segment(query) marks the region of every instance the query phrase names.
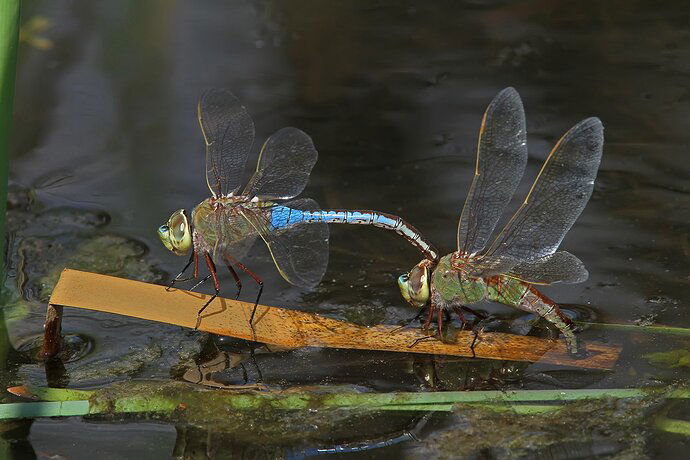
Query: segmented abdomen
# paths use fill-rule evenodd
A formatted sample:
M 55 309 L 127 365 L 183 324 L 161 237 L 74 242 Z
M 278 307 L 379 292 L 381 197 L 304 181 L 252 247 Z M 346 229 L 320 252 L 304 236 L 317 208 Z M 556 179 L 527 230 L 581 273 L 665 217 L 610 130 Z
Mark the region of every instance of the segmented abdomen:
M 555 302 L 540 292 L 532 285 L 508 276 L 498 276 L 487 279 L 487 288 L 488 294 L 487 298 L 538 315 L 555 325 L 563 335 L 571 352 L 577 352 L 577 345 L 572 321 L 561 311 Z
M 285 228 L 300 223 L 322 222 L 332 224 L 370 225 L 395 231 L 420 250 L 428 259 L 437 260 L 439 256 L 435 248 L 420 234 L 418 230 L 399 217 L 390 214 L 373 211 L 327 210 L 300 210 L 282 206 L 274 206 L 272 210 L 271 223 L 275 229 Z

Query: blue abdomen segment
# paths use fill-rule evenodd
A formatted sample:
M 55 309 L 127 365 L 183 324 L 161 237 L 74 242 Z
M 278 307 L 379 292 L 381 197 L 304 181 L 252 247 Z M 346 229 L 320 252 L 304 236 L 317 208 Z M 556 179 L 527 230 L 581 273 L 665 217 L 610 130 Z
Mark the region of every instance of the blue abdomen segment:
M 318 222 L 330 224 L 341 223 L 341 224 L 370 225 L 381 228 L 392 230 L 406 239 L 421 251 L 427 259 L 438 260 L 439 254 L 432 244 L 421 236 L 417 230 L 399 217 L 393 215 L 375 211 L 324 210 L 302 210 L 278 205 L 271 208 L 271 224 L 274 230 L 285 229 L 300 223 L 313 223 Z
M 367 211 L 322 210 L 300 210 L 283 206 L 276 206 L 272 208 L 271 223 L 275 229 L 286 228 L 301 223 L 312 223 L 316 222 L 331 223 L 341 223 L 367 225 L 375 225 L 380 222 L 381 226 L 395 225 L 395 220 L 387 218 L 378 213 Z

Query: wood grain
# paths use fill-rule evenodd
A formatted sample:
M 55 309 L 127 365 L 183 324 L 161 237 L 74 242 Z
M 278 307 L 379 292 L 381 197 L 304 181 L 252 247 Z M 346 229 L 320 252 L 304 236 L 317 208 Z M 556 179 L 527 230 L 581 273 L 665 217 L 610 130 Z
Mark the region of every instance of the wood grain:
M 470 345 L 474 337 L 472 331 L 458 331 L 448 344 L 433 338 L 412 343 L 427 336 L 418 327 L 399 330 L 394 326 L 381 325 L 368 327 L 331 319 L 320 315 L 282 308 L 259 305 L 254 322 L 255 338 L 248 322 L 254 304 L 217 297 L 209 306 L 203 316 L 199 329 L 206 332 L 293 348 L 309 346 L 462 356 L 469 357 L 473 355 Z M 168 291 L 162 286 L 65 268 L 49 302 L 54 305 L 94 310 L 194 328 L 198 310 L 209 295 L 177 289 Z M 587 357 L 575 360 L 569 353 L 563 341 L 509 334 L 484 332 L 480 335 L 474 350 L 476 358 L 538 362 L 594 369 L 612 369 L 618 358 L 621 347 L 592 342 L 586 343 Z

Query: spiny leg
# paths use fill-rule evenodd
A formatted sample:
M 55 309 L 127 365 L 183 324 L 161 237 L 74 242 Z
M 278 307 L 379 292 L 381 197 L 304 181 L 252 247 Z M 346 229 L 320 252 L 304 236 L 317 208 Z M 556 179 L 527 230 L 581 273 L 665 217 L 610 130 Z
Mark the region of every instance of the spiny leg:
M 480 331 L 479 328 L 474 328 L 472 329 L 473 335 L 473 339 L 470 345 L 470 349 L 472 353 L 472 358 L 476 358 L 475 347 L 476 346 Z
M 174 277 L 166 288 L 166 291 L 170 291 L 173 287 L 175 283 L 187 281 L 191 279 L 195 278 L 198 273 L 198 269 L 196 269 L 198 266 L 198 257 L 196 252 L 193 250 L 188 261 L 182 270 Z M 186 278 L 180 278 L 185 273 L 192 263 L 195 262 L 195 267 L 194 276 Z
M 256 334 L 253 326 L 253 322 L 254 318 L 263 289 L 264 284 L 262 279 L 256 274 L 239 261 L 226 254 L 225 256 L 227 257 L 229 261 L 246 273 L 256 282 L 259 288 L 255 302 L 252 312 L 250 316 L 249 324 L 252 331 L 252 340 L 256 341 Z
M 460 309 L 470 313 L 480 319 L 486 319 L 487 315 L 480 312 L 469 307 L 463 305 L 459 307 Z
M 217 277 L 216 268 L 208 252 L 204 252 L 204 258 L 210 273 L 210 275 L 213 279 L 214 283 L 215 292 L 198 312 L 197 315 L 197 321 L 195 327 L 197 330 L 201 322 L 201 315 L 208 306 L 218 295 L 220 291 L 220 284 Z
M 469 312 L 481 321 L 486 319 L 488 316 L 468 307 L 462 305 L 460 306 L 452 306 L 453 310 L 459 318 L 462 325 L 461 329 L 465 330 L 466 324 L 468 326 L 469 322 L 465 317 L 463 312 Z
M 233 270 L 232 264 L 228 257 L 224 255 L 222 258 L 232 276 L 235 281 L 237 288 L 236 296 L 235 299 L 238 299 L 240 295 L 242 287 L 242 284 L 240 279 L 238 275 L 234 269 Z
M 431 301 L 429 307 L 429 312 L 428 317 L 426 321 L 423 326 L 423 329 L 427 330 L 430 326 L 433 319 L 433 317 L 435 309 L 435 305 Z
M 416 346 L 419 343 L 423 341 L 435 339 L 435 336 L 433 335 L 428 335 L 430 336 L 426 336 L 418 338 L 411 343 L 407 348 L 412 348 Z
M 426 321 L 422 327 L 423 330 L 428 330 L 430 327 L 434 317 L 434 313 L 437 308 L 432 300 L 429 303 L 429 312 L 428 317 Z M 421 342 L 427 340 L 433 339 L 436 337 L 433 335 L 417 338 L 414 342 L 407 347 L 412 348 Z M 441 312 L 443 309 L 439 307 L 439 313 L 442 314 Z
M 198 282 L 193 286 L 192 286 L 190 290 L 193 291 L 201 285 L 210 279 L 212 275 L 210 274 L 208 275 Z
M 472 357 L 475 358 L 476 357 L 475 350 L 476 345 L 480 342 L 480 334 L 483 333 L 485 328 L 489 324 L 493 321 L 493 317 L 490 315 L 479 314 L 480 320 L 473 324 L 471 330 L 473 334 L 473 339 L 470 345 L 470 348 L 472 352 Z M 473 315 L 477 312 L 472 311 Z M 466 308 L 465 306 L 460 308 Z

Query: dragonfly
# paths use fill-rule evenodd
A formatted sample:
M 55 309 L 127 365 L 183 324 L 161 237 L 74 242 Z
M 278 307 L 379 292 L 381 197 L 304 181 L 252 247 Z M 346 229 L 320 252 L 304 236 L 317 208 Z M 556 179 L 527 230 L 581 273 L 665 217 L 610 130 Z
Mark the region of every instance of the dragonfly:
M 199 260 L 203 259 L 210 273 L 191 289 L 212 278 L 216 292 L 199 310 L 195 328 L 199 327 L 203 312 L 221 291 L 215 263 L 223 262 L 236 283 L 236 299 L 240 295 L 242 284 L 236 268 L 250 276 L 259 287 L 250 320 L 251 327 L 263 287 L 263 279 L 241 262 L 257 239 L 263 240 L 280 275 L 288 282 L 299 287 L 312 288 L 320 282 L 326 271 L 329 252 L 329 224 L 368 225 L 394 231 L 419 250 L 427 260 L 438 260 L 440 253 L 418 230 L 400 217 L 383 212 L 367 210 L 322 210 L 313 199 L 296 197 L 304 190 L 318 154 L 312 140 L 305 132 L 293 127 L 282 128 L 269 137 L 262 146 L 255 171 L 243 187 L 242 177 L 254 140 L 254 123 L 246 109 L 231 92 L 221 89 L 210 89 L 203 93 L 198 103 L 198 119 L 205 142 L 206 164 L 206 182 L 211 195 L 196 206 L 190 215 L 183 209 L 176 210 L 164 225 L 158 227 L 158 236 L 167 249 L 180 256 L 191 254 L 187 264 L 171 282 L 170 289 L 176 282 L 199 278 Z M 194 267 L 191 279 L 182 277 L 193 263 Z
M 592 193 L 602 154 L 604 137 L 602 122 L 594 116 L 579 122 L 560 138 L 545 160 L 539 173 L 522 203 L 495 238 L 491 238 L 499 220 L 522 178 L 528 157 L 524 108 L 518 92 L 513 88 L 506 88 L 497 94 L 485 111 L 479 134 L 474 177 L 461 213 L 457 229 L 457 250 L 442 257 L 439 261 L 423 260 L 397 279 L 403 299 L 417 308 L 429 307 L 429 315 L 423 327 L 428 330 L 436 311 L 438 334 L 440 338 L 444 315 L 453 311 L 465 322 L 461 312 L 468 305 L 484 300 L 494 301 L 538 315 L 554 325 L 562 334 L 571 353 L 578 354 L 574 324 L 555 302 L 534 287 L 558 282 L 579 284 L 589 277 L 584 265 L 575 255 L 558 249 L 563 239 L 586 205 Z

